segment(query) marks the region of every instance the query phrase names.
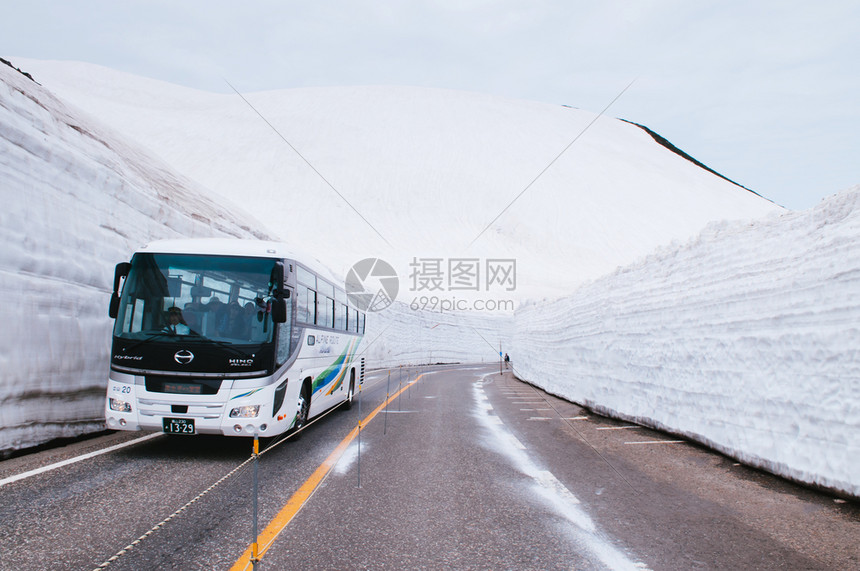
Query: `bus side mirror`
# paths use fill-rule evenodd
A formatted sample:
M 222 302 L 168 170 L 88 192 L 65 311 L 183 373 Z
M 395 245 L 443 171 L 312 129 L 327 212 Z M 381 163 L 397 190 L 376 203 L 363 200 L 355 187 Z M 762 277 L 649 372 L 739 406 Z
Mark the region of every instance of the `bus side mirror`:
M 271 313 L 272 321 L 275 323 L 285 323 L 287 320 L 287 303 L 285 299 L 281 298 L 276 298 L 272 300 Z
M 113 294 L 110 299 L 109 312 L 109 316 L 112 320 L 117 318 L 120 300 L 120 296 Z
M 116 265 L 114 278 L 113 291 L 109 307 L 109 315 L 111 319 L 115 319 L 118 314 L 119 305 L 120 301 L 119 292 L 120 281 L 128 276 L 131 266 L 131 262 L 122 262 Z
M 282 297 L 284 289 L 285 271 L 284 265 L 282 261 L 276 261 L 272 270 L 270 280 L 270 288 L 275 296 L 279 298 Z

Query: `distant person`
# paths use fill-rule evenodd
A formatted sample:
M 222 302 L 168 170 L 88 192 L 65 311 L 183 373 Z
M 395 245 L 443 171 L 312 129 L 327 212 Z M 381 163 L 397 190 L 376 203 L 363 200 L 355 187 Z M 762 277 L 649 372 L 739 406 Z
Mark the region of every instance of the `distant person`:
M 506 369 L 509 368 L 510 360 L 509 356 L 506 352 L 504 356 L 505 367 Z
M 190 327 L 185 323 L 180 309 L 174 306 L 168 309 L 168 323 L 162 331 L 168 333 L 175 335 L 189 335 L 191 331 Z

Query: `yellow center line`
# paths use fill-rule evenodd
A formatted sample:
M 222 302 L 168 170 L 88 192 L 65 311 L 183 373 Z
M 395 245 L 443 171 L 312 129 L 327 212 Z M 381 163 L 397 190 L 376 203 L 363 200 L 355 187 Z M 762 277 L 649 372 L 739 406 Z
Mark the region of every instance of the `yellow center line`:
M 271 546 L 279 535 L 307 502 L 343 454 L 348 446 L 357 436 L 360 428 L 363 427 L 397 397 L 420 379 L 426 373 L 422 374 L 393 394 L 366 417 L 344 438 L 332 452 L 292 496 L 257 538 L 258 549 L 257 560 L 259 561 Z M 232 566 L 230 571 L 243 571 L 251 568 L 255 545 L 252 543 Z

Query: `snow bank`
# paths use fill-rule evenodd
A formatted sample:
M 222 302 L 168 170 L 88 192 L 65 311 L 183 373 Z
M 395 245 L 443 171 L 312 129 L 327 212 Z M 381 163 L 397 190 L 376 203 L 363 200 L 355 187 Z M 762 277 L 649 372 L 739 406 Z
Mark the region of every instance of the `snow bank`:
M 642 261 L 577 289 L 573 295 L 551 302 L 522 306 L 516 313 L 512 354 L 518 375 L 552 392 L 606 413 L 687 436 L 745 462 L 795 480 L 860 496 L 860 187 L 853 188 L 808 211 L 772 216 L 752 224 L 713 224 L 689 244 L 664 249 Z
M 103 429 L 103 407 L 108 365 L 111 323 L 106 314 L 115 263 L 128 259 L 132 251 L 150 239 L 186 236 L 254 236 L 259 225 L 248 216 L 226 212 L 204 196 L 189 181 L 173 173 L 162 162 L 125 143 L 105 127 L 64 105 L 46 90 L 6 65 L 0 65 L 0 197 L 3 207 L 0 213 L 0 291 L 3 299 L 0 312 L 0 452 L 36 445 L 51 439 Z

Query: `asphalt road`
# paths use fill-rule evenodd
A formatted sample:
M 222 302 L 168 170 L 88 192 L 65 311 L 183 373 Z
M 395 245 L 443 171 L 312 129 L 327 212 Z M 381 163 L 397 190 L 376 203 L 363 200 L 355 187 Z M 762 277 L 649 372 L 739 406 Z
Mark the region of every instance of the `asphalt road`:
M 301 439 L 275 445 L 260 457 L 258 466 L 261 569 L 860 569 L 860 506 L 780 480 L 668 435 L 597 416 L 489 368 L 460 366 L 401 371 L 370 373 L 360 396 L 361 406 L 335 411 L 303 432 Z M 252 470 L 250 440 L 212 437 L 168 437 L 164 435 L 0 486 L 0 569 L 93 569 L 151 531 L 105 569 L 242 569 L 252 537 Z M 141 433 L 117 433 L 0 462 L 0 479 L 142 437 Z M 384 409 L 377 408 L 400 388 L 405 390 Z M 361 452 L 353 429 L 375 412 L 360 430 Z M 296 493 L 308 496 L 302 507 Z

